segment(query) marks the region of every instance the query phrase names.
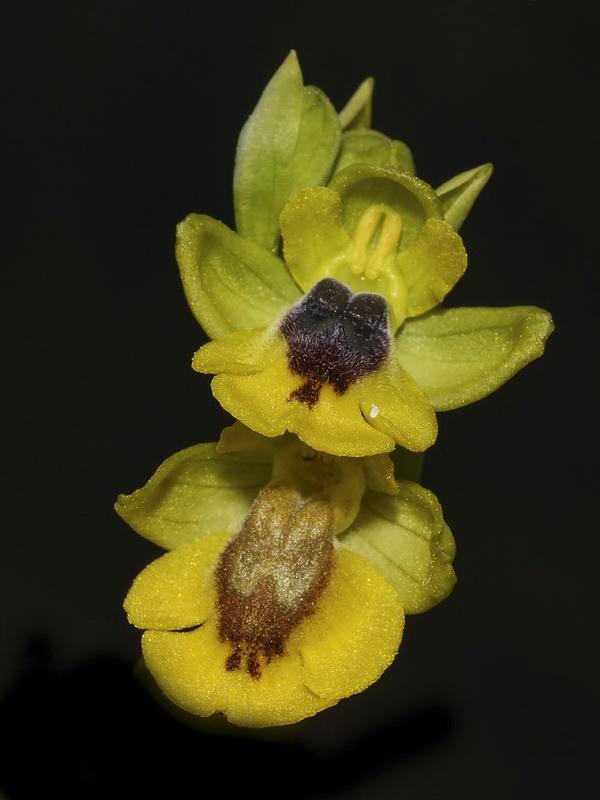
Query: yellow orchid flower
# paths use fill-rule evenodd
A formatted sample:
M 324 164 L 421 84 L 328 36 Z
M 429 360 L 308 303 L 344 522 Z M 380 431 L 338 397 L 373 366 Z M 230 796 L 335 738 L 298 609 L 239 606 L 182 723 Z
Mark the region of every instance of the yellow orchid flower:
M 148 566 L 135 581 L 124 603 L 130 622 L 145 631 L 141 640 L 145 662 L 161 689 L 177 705 L 201 717 L 223 712 L 236 725 L 258 727 L 289 724 L 314 714 L 371 685 L 393 661 L 402 637 L 405 614 L 426 610 L 448 594 L 455 580 L 451 564 L 455 546 L 433 495 L 410 481 L 395 482 L 390 458 L 347 459 L 316 453 L 290 436 L 268 441 L 237 424 L 224 432 L 219 447 L 200 444 L 170 458 L 143 489 L 119 500 L 117 510 L 137 531 L 172 550 Z M 233 447 L 242 448 L 244 455 L 232 452 Z M 260 486 L 270 471 L 272 478 Z
M 150 565 L 136 580 L 124 604 L 131 623 L 147 630 L 141 638 L 145 663 L 161 688 L 175 704 L 201 717 L 221 712 L 234 724 L 249 727 L 286 725 L 308 717 L 365 688 L 375 681 L 394 658 L 402 637 L 403 611 L 398 597 L 378 571 L 362 558 L 346 550 L 332 551 L 326 575 L 320 571 L 317 578 L 326 581 L 326 588 L 298 603 L 274 596 L 268 581 L 272 573 L 239 600 L 236 584 L 225 571 L 231 568 L 226 558 L 235 543 L 230 534 L 215 534 L 169 553 Z M 291 581 L 297 576 L 295 571 L 281 571 L 280 582 Z M 261 501 L 273 503 L 273 497 L 266 495 Z
M 237 233 L 208 216 L 192 214 L 178 226 L 176 253 L 185 291 L 191 309 L 211 340 L 193 358 L 193 369 L 215 375 L 211 390 L 227 412 L 266 437 L 293 432 L 314 449 L 340 456 L 360 457 L 391 451 L 397 444 L 419 453 L 433 444 L 437 434 L 436 411 L 461 406 L 493 391 L 524 365 L 540 355 L 553 325 L 549 314 L 533 307 L 440 310 L 439 305 L 463 274 L 468 260 L 457 231 L 492 172 L 489 164 L 464 172 L 435 189 L 416 177 L 409 148 L 370 129 L 372 81 L 365 82 L 338 116 L 321 90 L 304 86 L 296 55 L 292 51 L 271 81 L 240 135 L 233 177 Z
M 206 217 L 193 215 L 179 226 L 177 255 L 188 291 L 199 318 L 216 338 L 197 351 L 191 365 L 200 372 L 215 373 L 211 390 L 224 408 L 247 426 L 269 437 L 292 431 L 313 448 L 341 456 L 364 456 L 391 451 L 397 444 L 419 453 L 433 444 L 437 434 L 435 411 L 458 407 L 490 393 L 532 359 L 540 356 L 553 325 L 549 313 L 534 307 L 503 309 L 437 309 L 438 305 L 465 270 L 466 258 L 460 238 L 442 218 L 434 193 L 409 176 L 383 168 L 362 165 L 340 171 L 330 186 L 301 190 L 283 209 L 281 220 L 285 262 Z M 247 318 L 255 322 L 269 318 L 269 325 L 244 328 Z
M 415 451 L 423 451 L 436 441 L 437 423 L 429 401 L 396 357 L 393 334 L 407 317 L 423 313 L 438 304 L 466 268 L 466 258 L 460 238 L 442 218 L 434 192 L 415 178 L 378 167 L 347 167 L 332 182 L 343 191 L 347 212 L 345 221 L 341 196 L 334 188 L 318 187 L 300 191 L 282 210 L 281 225 L 287 266 L 296 283 L 308 293 L 268 327 L 236 331 L 201 348 L 191 362 L 197 371 L 218 373 L 211 386 L 217 399 L 234 417 L 267 437 L 290 431 L 316 449 L 343 456 L 363 456 L 392 450 L 396 443 Z M 218 230 L 203 218 L 191 217 L 180 227 L 178 252 L 184 273 L 188 273 L 190 257 L 201 259 L 206 229 Z M 371 196 L 387 198 L 387 204 L 371 202 Z M 236 247 L 256 255 L 239 240 Z M 351 226 L 357 216 L 352 236 L 343 225 Z M 287 267 L 277 258 L 279 271 Z
M 270 328 L 235 333 L 206 345 L 195 355 L 192 364 L 198 371 L 219 372 L 212 384 L 213 393 L 226 410 L 249 427 L 267 436 L 276 436 L 290 430 L 315 449 L 343 456 L 364 456 L 392 450 L 396 443 L 415 451 L 425 450 L 435 440 L 437 429 L 436 419 L 428 399 L 396 359 L 388 324 L 387 306 L 382 296 L 369 293 L 353 294 L 346 285 L 330 278 L 321 281 L 297 304 Z

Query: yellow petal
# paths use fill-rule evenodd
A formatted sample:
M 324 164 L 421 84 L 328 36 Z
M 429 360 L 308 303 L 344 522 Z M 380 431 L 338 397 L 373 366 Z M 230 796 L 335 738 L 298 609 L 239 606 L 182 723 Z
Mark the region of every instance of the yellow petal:
M 319 602 L 317 613 L 306 621 L 290 641 L 290 649 L 298 642 L 305 669 L 305 680 L 308 687 L 322 698 L 337 699 L 362 691 L 377 680 L 394 659 L 401 641 L 404 623 L 403 609 L 397 595 L 379 572 L 368 561 L 343 548 L 336 551 L 336 563 L 329 583 Z
M 375 681 L 393 660 L 401 640 L 404 618 L 402 607 L 397 596 L 378 571 L 362 558 L 344 549 L 336 551 L 335 564 L 329 584 L 319 599 L 315 613 L 299 624 L 288 641 L 285 654 L 264 665 L 260 679 L 253 679 L 244 669 L 226 670 L 225 663 L 231 651 L 229 645 L 220 641 L 216 626 L 216 614 L 212 612 L 203 626 L 191 632 L 147 631 L 142 640 L 146 664 L 161 688 L 173 702 L 192 713 L 205 716 L 221 712 L 234 724 L 249 727 L 259 727 L 290 724 L 312 715 L 365 688 Z M 214 604 L 214 590 L 206 592 Z M 196 568 L 201 574 L 204 568 L 196 564 Z
M 413 317 L 428 311 L 438 305 L 455 285 L 465 272 L 467 264 L 467 256 L 462 240 L 445 221 L 437 219 L 427 219 L 410 248 L 399 253 L 396 259 L 396 266 L 406 281 L 408 297 L 406 316 Z
M 312 407 L 289 396 L 304 382 L 302 378 L 292 375 L 288 365 L 286 344 L 282 336 L 270 340 L 268 352 L 263 352 L 262 371 L 244 375 L 231 365 L 235 356 L 225 355 L 226 367 L 232 369 L 232 374 L 219 374 L 213 380 L 211 386 L 214 395 L 224 408 L 246 426 L 268 437 L 281 435 L 287 430 L 297 434 L 301 439 L 315 449 L 341 456 L 354 456 L 371 455 L 392 450 L 395 444 L 393 438 L 370 425 L 361 414 L 356 388 L 360 381 L 340 396 L 329 386 L 322 387 L 318 402 Z M 220 345 L 224 348 L 227 340 L 231 340 L 232 349 L 236 344 L 235 334 L 205 346 Z M 203 362 L 201 371 L 222 370 L 222 363 L 216 361 L 209 366 Z M 203 354 L 204 347 L 196 355 Z
M 163 555 L 145 568 L 136 578 L 126 598 L 124 605 L 130 623 L 139 628 L 150 628 L 158 630 L 173 630 L 190 627 L 204 622 L 214 607 L 213 571 L 219 554 L 231 533 L 223 533 L 197 540 Z
M 331 261 L 348 247 L 351 241 L 343 226 L 343 214 L 341 200 L 337 193 L 326 187 L 313 187 L 298 192 L 284 208 L 280 218 L 280 223 L 284 244 L 284 255 L 286 263 L 292 275 L 300 287 L 306 292 L 321 278 L 331 274 Z
M 317 403 L 312 406 L 293 397 L 292 393 L 305 382 L 303 378 L 292 374 L 289 367 L 286 342 L 274 328 L 248 332 L 246 341 L 243 334 L 233 334 L 211 343 L 200 349 L 194 358 L 193 366 L 201 371 L 218 372 L 211 385 L 213 394 L 224 408 L 246 426 L 267 437 L 279 436 L 289 430 L 314 449 L 339 456 L 363 457 L 392 451 L 397 443 L 413 451 L 422 451 L 432 445 L 437 435 L 437 424 L 433 410 L 425 395 L 399 363 L 393 353 L 381 367 L 356 381 L 341 396 L 329 385 L 322 386 Z
M 211 384 L 213 394 L 225 409 L 245 425 L 255 431 L 269 437 L 278 436 L 286 431 L 285 417 L 290 393 L 301 382 L 291 374 L 288 367 L 286 353 L 286 345 L 280 335 L 262 356 L 260 371 L 249 374 L 239 374 L 230 372 L 227 364 L 221 366 L 221 362 L 212 369 L 205 371 L 219 371 Z
M 329 700 L 318 697 L 305 686 L 303 679 L 303 667 L 298 656 L 276 658 L 264 669 L 260 680 L 255 680 L 244 670 L 227 671 L 224 665 L 230 650 L 229 646 L 219 641 L 214 619 L 212 619 L 198 630 L 186 633 L 151 631 L 145 633 L 142 640 L 144 657 L 147 665 L 160 687 L 171 700 L 191 713 L 206 716 L 221 712 L 234 724 L 246 727 L 262 727 L 291 724 L 312 715 L 334 704 L 339 698 Z
M 414 452 L 422 452 L 435 443 L 437 435 L 437 421 L 433 409 L 426 396 L 409 374 L 404 370 L 393 353 L 391 357 L 382 367 L 372 374 L 365 377 L 356 387 L 360 392 L 360 409 L 372 426 L 388 436 L 396 443 Z

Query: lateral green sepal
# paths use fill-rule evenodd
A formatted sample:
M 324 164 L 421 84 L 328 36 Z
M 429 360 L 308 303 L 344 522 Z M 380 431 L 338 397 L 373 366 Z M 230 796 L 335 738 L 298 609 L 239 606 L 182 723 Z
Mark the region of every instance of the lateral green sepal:
M 300 291 L 281 259 L 252 242 L 244 239 L 222 223 L 207 216 L 192 214 L 177 226 L 176 255 L 187 300 L 194 315 L 209 336 L 214 339 L 236 331 L 269 325 L 290 305 L 300 298 Z
M 139 534 L 165 549 L 171 550 L 203 537 L 226 531 L 234 532 L 239 528 L 259 490 L 271 478 L 271 462 L 254 459 L 234 453 L 217 453 L 215 443 L 206 443 L 190 447 L 168 458 L 144 486 L 129 495 L 120 495 L 115 506 L 117 513 Z
M 457 175 L 440 186 L 436 191 L 441 202 L 446 220 L 455 231 L 459 230 L 470 211 L 479 194 L 490 178 L 493 170 L 492 164 L 486 164 Z
M 440 504 L 431 492 L 415 483 L 400 480 L 398 495 L 392 496 L 370 491 L 365 492 L 360 513 L 351 528 L 339 538 L 343 545 L 370 561 L 383 575 L 399 596 L 406 613 L 420 613 L 429 609 L 448 596 L 457 580 L 451 564 L 455 554 L 455 544 L 450 530 L 444 521 Z
M 475 307 L 434 310 L 419 317 L 406 320 L 396 337 L 397 352 L 400 363 L 412 376 L 428 398 L 435 411 L 442 411 L 463 406 L 482 398 L 498 388 L 527 364 L 542 355 L 546 340 L 554 328 L 551 315 L 545 310 L 530 305 L 504 308 L 489 308 Z
M 363 81 L 344 107 L 339 114 L 339 119 L 341 126 L 344 131 L 352 129 L 369 128 L 371 124 L 372 112 L 372 97 L 374 86 L 374 78 L 368 78 Z

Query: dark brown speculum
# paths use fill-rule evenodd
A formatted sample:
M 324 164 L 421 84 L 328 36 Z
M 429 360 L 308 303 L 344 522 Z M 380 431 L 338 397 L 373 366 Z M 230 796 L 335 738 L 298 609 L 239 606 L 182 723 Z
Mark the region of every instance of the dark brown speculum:
M 353 293 L 346 285 L 333 278 L 325 278 L 318 282 L 305 297 L 288 311 L 281 324 L 281 332 L 288 344 L 288 360 L 290 371 L 306 380 L 290 394 L 290 400 L 295 399 L 312 407 L 317 403 L 321 389 L 326 384 L 330 385 L 338 395 L 342 395 L 351 384 L 380 367 L 389 353 L 391 335 L 389 327 L 387 302 L 383 296 L 368 292 Z
M 220 640 L 231 644 L 231 652 L 225 664 L 228 671 L 244 668 L 255 679 L 260 679 L 262 667 L 276 657 L 284 654 L 286 642 L 294 628 L 304 619 L 314 613 L 316 602 L 327 584 L 332 568 L 333 542 L 333 513 L 327 501 L 320 499 L 304 499 L 296 489 L 283 485 L 268 486 L 261 491 L 239 533 L 234 536 L 222 553 L 216 572 Z

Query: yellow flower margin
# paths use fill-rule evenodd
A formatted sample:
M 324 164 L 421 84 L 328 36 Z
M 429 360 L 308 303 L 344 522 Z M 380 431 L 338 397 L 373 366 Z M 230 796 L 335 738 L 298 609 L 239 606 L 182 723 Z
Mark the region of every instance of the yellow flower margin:
M 220 641 L 217 628 L 215 570 L 220 554 L 232 534 L 222 533 L 194 541 L 164 555 L 148 566 L 136 579 L 125 601 L 129 622 L 144 630 L 142 641 L 144 660 L 161 689 L 174 703 L 194 714 L 208 716 L 221 711 L 235 725 L 255 728 L 293 724 L 335 704 L 341 699 L 362 691 L 377 680 L 394 659 L 401 641 L 404 624 L 404 612 L 398 596 L 378 570 L 363 558 L 344 548 L 336 547 L 330 580 L 318 601 L 315 613 L 301 622 L 287 640 L 285 654 L 272 660 L 257 681 L 243 670 L 227 671 L 223 668 L 231 647 Z
M 466 268 L 466 255 L 460 238 L 440 216 L 441 210 L 434 192 L 411 177 L 387 169 L 363 165 L 344 168 L 327 187 L 314 187 L 298 192 L 281 212 L 284 260 L 243 239 L 221 223 L 201 215 L 190 215 L 178 228 L 177 255 L 188 300 L 198 319 L 213 339 L 197 351 L 191 364 L 196 371 L 215 375 L 210 388 L 225 410 L 254 430 L 270 438 L 291 431 L 313 448 L 340 456 L 361 457 L 392 451 L 397 444 L 414 452 L 424 452 L 437 438 L 436 412 L 464 406 L 491 393 L 541 353 L 554 325 L 548 312 L 534 307 L 442 309 L 439 304 L 460 278 Z M 341 395 L 327 382 L 322 386 L 318 402 L 311 407 L 295 399 L 304 379 L 290 370 L 288 344 L 281 331 L 281 322 L 294 303 L 303 302 L 299 289 L 308 292 L 323 278 L 336 278 L 355 292 L 368 291 L 382 294 L 388 302 L 390 329 L 389 354 L 378 368 L 357 378 Z M 373 232 L 381 222 L 379 239 Z
M 437 422 L 435 414 L 426 396 L 398 361 L 392 341 L 388 358 L 376 371 L 356 381 L 341 396 L 328 384 L 322 387 L 319 399 L 314 408 L 290 399 L 291 394 L 302 385 L 303 379 L 292 374 L 288 366 L 287 345 L 280 333 L 278 321 L 270 328 L 235 333 L 207 344 L 194 355 L 192 365 L 195 370 L 203 372 L 218 372 L 211 385 L 214 396 L 226 410 L 248 427 L 268 437 L 278 436 L 287 430 L 298 435 L 310 447 L 339 456 L 368 456 L 392 451 L 397 443 L 412 451 L 423 451 L 433 444 L 437 435 Z

